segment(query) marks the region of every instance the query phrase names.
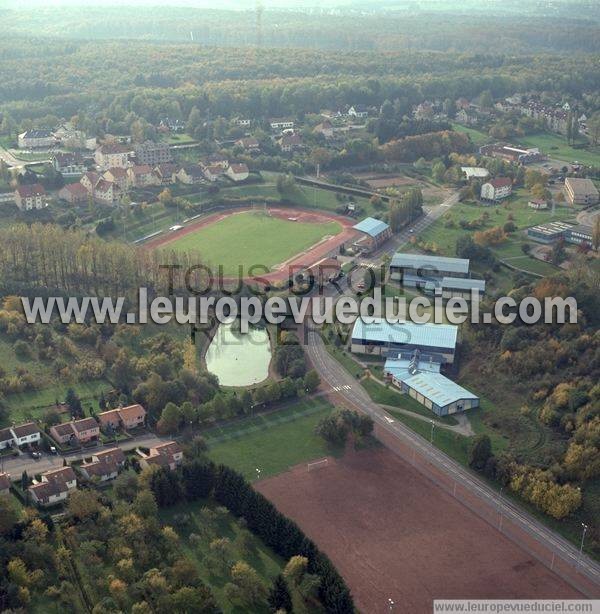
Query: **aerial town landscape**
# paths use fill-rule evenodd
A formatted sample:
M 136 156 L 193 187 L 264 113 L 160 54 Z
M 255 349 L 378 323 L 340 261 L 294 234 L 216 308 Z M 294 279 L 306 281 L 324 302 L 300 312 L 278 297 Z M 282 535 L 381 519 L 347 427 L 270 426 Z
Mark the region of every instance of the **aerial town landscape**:
M 489 0 L 294 1 L 118 0 L 5 0 L 0 12 L 0 613 L 334 613 L 544 611 L 600 612 L 600 7 L 590 0 Z M 552 600 L 556 610 L 488 609 L 495 599 L 515 607 Z

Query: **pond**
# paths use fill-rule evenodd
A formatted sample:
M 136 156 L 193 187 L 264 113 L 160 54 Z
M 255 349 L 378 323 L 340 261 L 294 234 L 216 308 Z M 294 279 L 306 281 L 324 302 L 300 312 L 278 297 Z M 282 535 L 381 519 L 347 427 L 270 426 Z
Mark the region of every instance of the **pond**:
M 248 333 L 242 334 L 233 323 L 223 323 L 218 328 L 211 342 L 206 354 L 205 359 L 208 371 L 217 376 L 221 385 L 225 386 L 238 387 L 249 386 L 267 380 L 271 358 L 271 349 L 269 336 L 266 329 L 252 328 Z

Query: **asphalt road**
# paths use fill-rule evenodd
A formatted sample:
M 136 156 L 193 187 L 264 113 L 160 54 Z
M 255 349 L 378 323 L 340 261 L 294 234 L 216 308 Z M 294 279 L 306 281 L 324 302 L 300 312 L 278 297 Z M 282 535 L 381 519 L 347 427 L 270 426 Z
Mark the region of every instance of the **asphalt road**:
M 71 462 L 88 458 L 95 453 L 109 448 L 119 447 L 125 451 L 129 451 L 138 447 L 148 447 L 156 445 L 162 441 L 166 441 L 170 438 L 161 438 L 154 434 L 149 433 L 147 434 L 120 442 L 107 444 L 89 448 L 69 454 L 64 455 L 53 455 L 45 452 L 40 460 L 34 460 L 26 453 L 16 457 L 5 458 L 0 460 L 0 470 L 9 474 L 12 479 L 19 479 L 23 471 L 27 471 L 29 475 L 41 473 L 63 465 L 63 461 Z

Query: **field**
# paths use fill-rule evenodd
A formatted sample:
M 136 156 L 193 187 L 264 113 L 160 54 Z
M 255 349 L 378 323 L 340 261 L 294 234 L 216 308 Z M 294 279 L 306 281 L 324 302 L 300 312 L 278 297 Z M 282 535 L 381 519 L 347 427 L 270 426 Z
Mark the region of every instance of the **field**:
M 241 265 L 244 276 L 254 264 L 266 267 L 274 272 L 260 276 L 271 279 L 285 279 L 290 275 L 285 264 L 297 271 L 301 267 L 309 265 L 337 249 L 339 245 L 355 235 L 349 220 L 338 216 L 294 209 L 280 208 L 269 208 L 268 214 L 261 210 L 239 210 L 208 216 L 172 234 L 158 236 L 145 244 L 146 248 L 167 247 L 176 250 L 187 250 L 206 255 L 205 262 L 215 267 L 222 266 L 225 275 L 239 275 Z
M 308 472 L 304 464 L 287 473 L 258 482 L 257 488 L 283 512 L 294 520 L 329 556 L 349 584 L 357 606 L 361 611 L 379 613 L 388 612 L 387 598 L 391 598 L 406 612 L 431 612 L 433 598 L 578 598 L 580 594 L 481 519 L 389 451 L 381 448 L 350 453 L 320 469 Z
M 473 143 L 475 145 L 479 146 L 490 140 L 490 137 L 484 133 L 478 130 L 461 125 L 462 124 L 452 123 L 452 129 L 457 132 L 463 133 L 468 135 Z
M 517 268 L 543 275 L 551 274 L 558 270 L 552 265 L 535 259 L 524 254 L 521 249 L 522 244 L 531 243 L 523 232 L 527 227 L 551 221 L 574 219 L 575 213 L 571 208 L 564 206 L 557 206 L 553 215 L 551 210 L 537 211 L 527 207 L 528 196 L 524 190 L 517 190 L 512 198 L 496 206 L 484 207 L 475 203 L 464 202 L 457 204 L 422 233 L 420 240 L 435 247 L 441 255 L 455 256 L 456 239 L 467 234 L 473 235 L 477 230 L 484 230 L 497 226 L 504 226 L 510 215 L 518 230 L 509 235 L 507 240 L 491 248 L 500 259 Z M 481 224 L 479 228 L 473 230 L 461 228 L 459 224 L 463 221 L 471 222 L 480 219 L 486 212 L 489 216 L 488 220 Z
M 547 133 L 542 133 L 523 137 L 518 139 L 521 144 L 530 147 L 539 147 L 543 153 L 549 157 L 571 163 L 576 161 L 582 164 L 594 166 L 600 166 L 600 148 L 594 148 L 590 145 L 585 149 L 574 148 L 566 143 L 566 137 L 560 135 Z
M 237 470 L 249 480 L 256 480 L 259 468 L 261 477 L 267 477 L 287 470 L 300 462 L 322 457 L 335 453 L 314 431 L 316 424 L 334 409 L 324 398 L 303 400 L 269 414 L 254 417 L 224 428 L 211 429 L 203 434 L 209 446 L 209 457 L 216 462 L 225 464 Z

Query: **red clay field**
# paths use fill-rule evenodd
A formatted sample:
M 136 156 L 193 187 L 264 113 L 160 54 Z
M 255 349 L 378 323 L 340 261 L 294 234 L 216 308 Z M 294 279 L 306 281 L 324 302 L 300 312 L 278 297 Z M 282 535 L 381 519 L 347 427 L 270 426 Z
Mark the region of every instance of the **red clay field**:
M 198 247 L 205 246 L 207 263 L 217 265 L 224 265 L 232 258 L 231 267 L 225 266 L 226 276 L 228 267 L 236 271 L 239 264 L 267 264 L 272 272 L 259 274 L 260 279 L 272 283 L 286 280 L 294 273 L 313 264 L 324 257 L 337 251 L 340 245 L 353 239 L 357 233 L 352 228 L 354 221 L 339 215 L 285 207 L 268 208 L 268 219 L 279 220 L 276 231 L 269 234 L 266 223 L 260 224 L 261 211 L 248 208 L 238 208 L 209 215 L 192 222 L 177 231 L 162 234 L 151 239 L 143 245 L 145 249 L 172 247 L 176 249 L 182 245 L 193 248 L 198 234 Z M 301 227 L 305 229 L 312 227 L 335 227 L 335 233 L 324 233 L 294 250 L 289 248 Z M 234 226 L 227 221 L 241 220 L 235 225 L 237 233 L 226 232 L 225 225 Z M 254 211 L 259 217 L 244 215 Z M 216 261 L 210 262 L 211 255 Z
M 394 611 L 413 614 L 431 613 L 433 599 L 490 598 L 583 598 L 580 593 L 464 506 L 387 449 L 381 448 L 346 454 L 342 459 L 329 459 L 327 466 L 309 471 L 304 464 L 282 474 L 259 482 L 256 487 L 285 514 L 295 520 L 300 526 L 332 560 L 349 585 L 358 608 L 365 613 L 389 613 L 388 598 L 396 603 Z

